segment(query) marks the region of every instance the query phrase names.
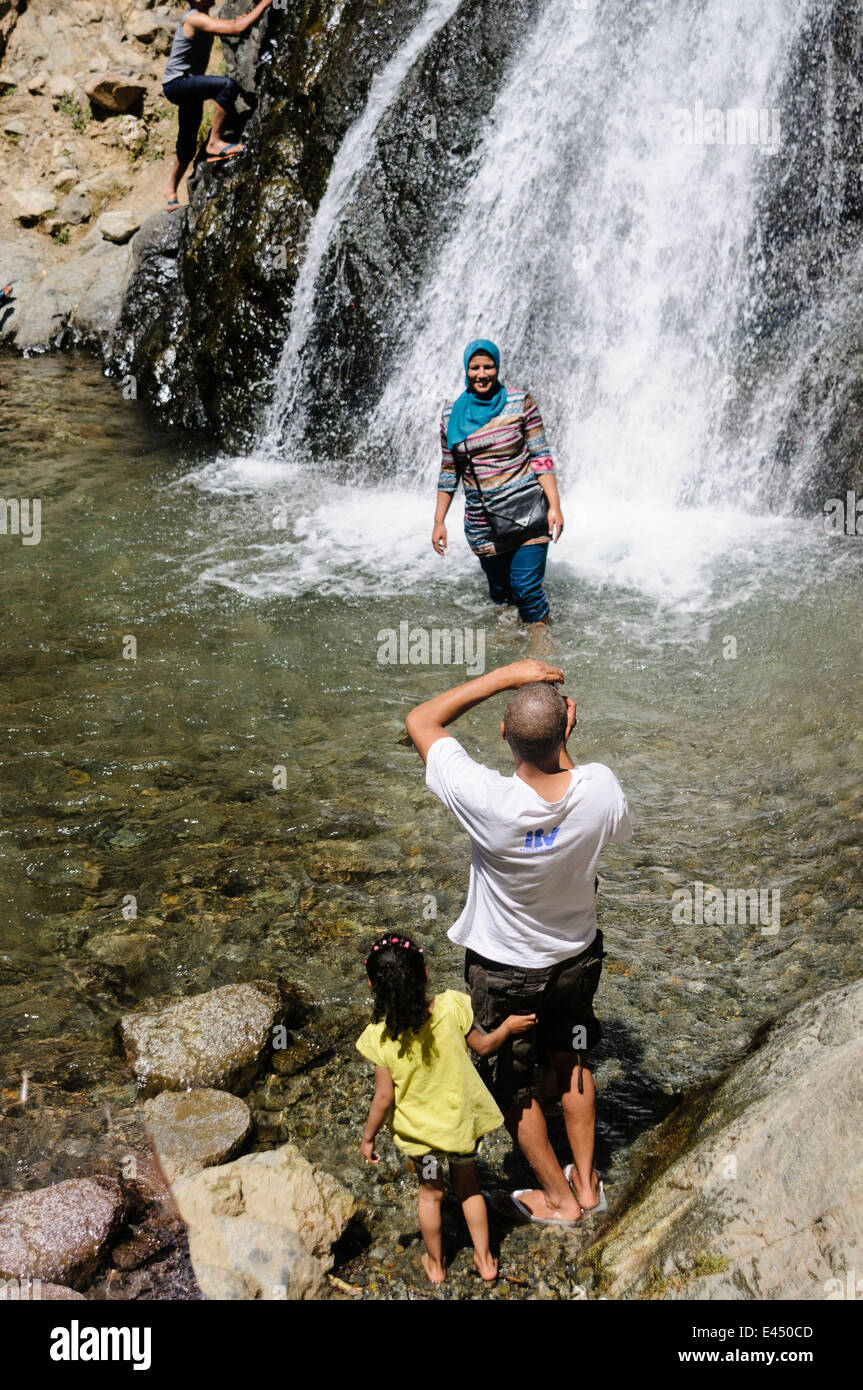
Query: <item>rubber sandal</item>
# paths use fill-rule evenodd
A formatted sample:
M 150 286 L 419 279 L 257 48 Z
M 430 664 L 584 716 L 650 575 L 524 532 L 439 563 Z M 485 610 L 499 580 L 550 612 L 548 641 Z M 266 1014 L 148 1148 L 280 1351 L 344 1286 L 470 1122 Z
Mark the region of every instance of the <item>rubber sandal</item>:
M 237 143 L 230 145 L 226 144 L 214 155 L 207 155 L 207 163 L 218 162 L 245 153 L 246 146 Z
M 491 1208 L 498 1214 L 511 1219 L 514 1215 L 528 1223 L 556 1226 L 574 1226 L 579 1224 L 579 1219 L 542 1218 L 535 1216 L 520 1199 L 527 1192 L 534 1189 L 519 1189 L 512 1192 L 497 1191 L 492 1193 L 483 1192 L 483 1196 Z
M 598 1203 L 592 1207 L 582 1207 L 582 1214 L 586 1216 L 599 1214 L 608 1210 L 608 1204 L 604 1189 L 604 1185 L 598 1174 L 596 1174 L 599 1184 L 600 1198 Z M 568 1183 L 572 1186 L 571 1176 L 573 1170 L 574 1164 L 569 1164 L 564 1170 L 564 1175 Z
M 181 206 L 179 199 L 173 199 L 171 200 L 167 200 L 167 210 L 171 211 L 176 209 Z

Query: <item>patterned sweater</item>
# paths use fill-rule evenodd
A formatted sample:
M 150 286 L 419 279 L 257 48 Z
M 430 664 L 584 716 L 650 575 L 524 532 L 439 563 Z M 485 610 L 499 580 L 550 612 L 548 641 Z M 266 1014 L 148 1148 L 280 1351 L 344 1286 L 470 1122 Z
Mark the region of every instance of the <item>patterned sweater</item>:
M 535 474 L 554 472 L 554 465 L 545 436 L 544 426 L 535 402 L 528 391 L 508 387 L 506 403 L 502 412 L 485 426 L 468 436 L 468 446 L 484 495 L 499 498 L 509 497 L 536 485 Z M 497 554 L 493 535 L 473 475 L 473 469 L 469 466 L 462 478 L 465 495 L 465 536 L 472 550 L 480 557 Z M 458 480 L 454 458 L 447 446 L 447 429 L 453 403 L 449 403 L 444 407 L 441 423 L 442 464 L 437 489 L 453 494 L 457 490 Z M 539 536 L 524 544 L 548 544 L 549 537 Z

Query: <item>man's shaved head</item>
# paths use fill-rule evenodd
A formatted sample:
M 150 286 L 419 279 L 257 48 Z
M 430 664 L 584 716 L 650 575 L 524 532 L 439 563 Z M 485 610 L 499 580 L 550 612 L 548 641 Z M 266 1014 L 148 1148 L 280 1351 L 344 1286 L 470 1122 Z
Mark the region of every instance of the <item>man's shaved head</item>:
M 551 757 L 564 742 L 567 719 L 567 707 L 565 699 L 552 684 L 545 682 L 530 682 L 520 687 L 508 701 L 504 715 L 504 736 L 515 756 L 522 761 L 541 763 Z

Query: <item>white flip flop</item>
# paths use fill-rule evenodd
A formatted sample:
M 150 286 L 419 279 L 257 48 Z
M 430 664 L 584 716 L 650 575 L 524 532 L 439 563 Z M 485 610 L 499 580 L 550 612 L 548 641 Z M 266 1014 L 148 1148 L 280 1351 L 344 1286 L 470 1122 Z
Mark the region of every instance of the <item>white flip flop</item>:
M 582 1207 L 582 1212 L 583 1216 L 587 1216 L 599 1214 L 608 1210 L 608 1204 L 604 1189 L 604 1185 L 598 1174 L 596 1174 L 599 1185 L 600 1198 L 598 1203 L 592 1207 Z M 564 1169 L 564 1175 L 568 1183 L 572 1186 L 571 1176 L 575 1164 L 569 1164 Z

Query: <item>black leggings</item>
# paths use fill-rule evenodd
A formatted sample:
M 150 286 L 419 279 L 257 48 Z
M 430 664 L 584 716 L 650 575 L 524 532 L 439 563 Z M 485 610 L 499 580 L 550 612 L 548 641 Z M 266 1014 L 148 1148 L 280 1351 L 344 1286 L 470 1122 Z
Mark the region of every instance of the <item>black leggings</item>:
M 178 107 L 179 125 L 176 153 L 181 163 L 189 163 L 195 155 L 198 131 L 202 120 L 204 101 L 211 99 L 223 109 L 231 109 L 239 92 L 238 84 L 230 77 L 204 75 L 177 77 L 163 87 L 164 96 Z

